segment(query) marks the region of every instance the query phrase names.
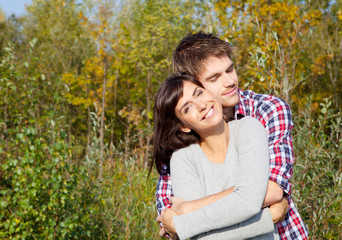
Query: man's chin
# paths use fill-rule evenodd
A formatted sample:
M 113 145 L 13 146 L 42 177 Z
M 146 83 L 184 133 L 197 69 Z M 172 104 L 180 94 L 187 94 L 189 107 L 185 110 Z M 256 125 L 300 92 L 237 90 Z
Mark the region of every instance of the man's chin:
M 226 99 L 221 99 L 223 100 L 222 103 L 222 107 L 225 108 L 232 108 L 236 106 L 239 102 L 239 97 L 237 96 L 236 98 Z

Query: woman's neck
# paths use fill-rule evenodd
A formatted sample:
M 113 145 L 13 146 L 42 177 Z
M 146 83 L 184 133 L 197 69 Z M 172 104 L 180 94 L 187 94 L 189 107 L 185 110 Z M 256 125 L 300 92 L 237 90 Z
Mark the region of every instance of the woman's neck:
M 213 129 L 210 133 L 206 134 L 202 134 L 201 138 L 202 140 L 200 144 L 201 147 L 203 151 L 207 157 L 210 161 L 219 163 L 223 163 L 225 158 L 229 141 L 229 128 L 228 124 L 224 121 L 221 122 L 217 128 Z

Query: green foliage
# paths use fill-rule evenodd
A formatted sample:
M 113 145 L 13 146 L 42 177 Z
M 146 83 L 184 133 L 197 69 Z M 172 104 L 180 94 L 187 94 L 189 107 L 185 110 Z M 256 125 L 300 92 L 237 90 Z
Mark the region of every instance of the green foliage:
M 294 169 L 294 178 L 293 195 L 296 203 L 301 212 L 301 214 L 311 233 L 311 239 L 342 239 L 342 234 L 340 230 L 342 226 L 342 175 L 341 171 L 342 163 L 342 145 L 341 134 L 342 114 L 333 110 L 331 100 L 326 99 L 320 105 L 320 111 L 318 116 L 313 116 L 309 103 L 302 115 L 295 118 L 294 147 L 296 159 L 296 163 Z
M 106 146 L 103 156 L 101 158 L 101 148 L 99 139 L 96 135 L 99 127 L 99 119 L 95 113 L 92 113 L 92 128 L 93 136 L 88 148 L 87 154 L 83 163 L 88 172 L 88 178 L 98 186 L 98 193 L 103 205 L 101 212 L 101 219 L 99 219 L 103 224 L 102 234 L 105 239 L 155 239 L 158 235 L 158 226 L 154 220 L 156 216 L 155 198 L 154 194 L 157 180 L 157 174 L 154 170 L 148 180 L 147 178 L 148 170 L 144 169 L 143 158 L 138 154 L 132 153 L 128 155 L 121 150 L 111 145 Z M 103 175 L 102 179 L 99 179 L 99 171 L 100 161 L 102 161 Z
M 126 1 L 105 0 L 93 1 L 58 0 L 33 0 L 26 16 L 0 19 L 0 235 L 0 239 L 157 239 L 158 226 L 154 220 L 156 216 L 154 197 L 157 175 L 154 170 L 147 180 L 147 164 L 150 157 L 153 122 L 152 115 L 154 95 L 160 83 L 172 72 L 171 55 L 179 40 L 189 32 L 194 30 L 216 31 L 233 43 L 236 57 L 234 61 L 243 87 L 259 92 L 273 93 L 289 101 L 294 114 L 295 127 L 293 136 L 296 161 L 293 180 L 293 197 L 311 233 L 311 239 L 341 239 L 341 168 L 341 114 L 339 110 L 341 103 L 341 20 L 341 1 L 234 1 L 191 1 L 187 0 L 153 1 L 134 0 Z
M 159 229 L 158 225 L 155 220 L 156 216 L 155 198 L 154 194 L 157 177 L 155 173 L 147 180 L 147 170 L 143 170 L 143 164 L 140 165 L 136 155 L 132 155 L 127 159 L 120 158 L 108 159 L 106 162 L 102 186 L 100 195 L 104 202 L 104 207 L 102 211 L 102 220 L 105 226 L 103 233 L 107 239 L 153 239 L 157 238 Z M 122 155 L 117 150 L 112 149 L 116 155 Z
M 65 133 L 61 128 L 58 132 L 48 131 L 43 135 L 38 135 L 35 127 L 28 127 L 11 133 L 15 136 L 9 145 L 1 144 L 1 196 L 0 209 L 1 215 L 0 226 L 0 236 L 7 239 L 35 239 L 39 238 L 60 239 L 73 239 L 86 238 L 98 233 L 101 226 L 94 217 L 98 214 L 101 207 L 101 203 L 98 198 L 96 189 L 89 180 L 84 167 L 75 166 L 71 162 L 70 146 L 64 142 Z

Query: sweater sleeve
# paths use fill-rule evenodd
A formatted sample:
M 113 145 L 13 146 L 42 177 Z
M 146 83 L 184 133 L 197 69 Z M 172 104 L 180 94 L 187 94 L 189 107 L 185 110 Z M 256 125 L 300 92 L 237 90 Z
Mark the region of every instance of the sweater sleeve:
M 245 221 L 231 226 L 206 232 L 191 238 L 193 240 L 199 239 L 204 240 L 225 240 L 246 239 L 250 238 L 257 239 L 277 239 L 277 237 L 273 231 L 275 226 L 272 221 L 272 217 L 268 208 L 259 211 L 259 213 Z
M 259 121 L 253 118 L 245 117 L 240 122 L 238 128 L 236 143 L 239 164 L 239 168 L 233 193 L 195 212 L 184 215 L 176 216 L 173 219 L 178 236 L 182 239 L 186 239 L 197 235 L 203 233 L 241 223 L 258 214 L 261 208 L 266 192 L 268 181 L 268 172 L 269 166 L 268 155 L 267 136 L 265 130 Z M 183 179 L 194 177 L 183 167 L 183 178 L 182 183 L 187 182 L 193 182 L 189 179 Z M 173 171 L 171 166 L 173 186 L 176 197 L 177 186 L 182 187 L 175 182 L 174 176 L 175 172 Z M 187 187 L 184 191 L 190 196 L 191 187 Z M 273 226 L 270 230 L 269 224 L 266 231 L 273 232 Z M 177 172 L 178 167 L 173 169 Z

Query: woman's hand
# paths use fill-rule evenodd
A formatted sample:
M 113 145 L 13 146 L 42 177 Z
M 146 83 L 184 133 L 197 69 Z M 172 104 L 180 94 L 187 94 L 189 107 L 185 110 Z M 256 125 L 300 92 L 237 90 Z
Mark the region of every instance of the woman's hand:
M 286 198 L 284 198 L 278 203 L 276 203 L 272 205 L 269 207 L 273 222 L 275 223 L 284 221 L 284 219 L 288 209 L 288 202 Z

